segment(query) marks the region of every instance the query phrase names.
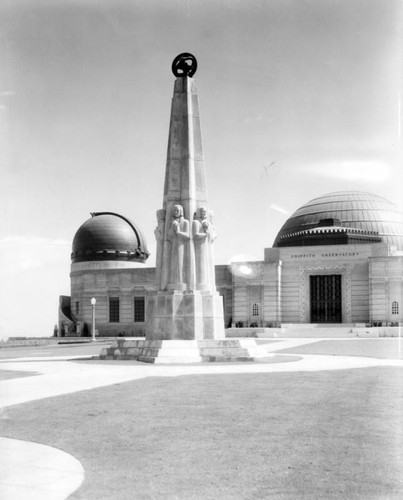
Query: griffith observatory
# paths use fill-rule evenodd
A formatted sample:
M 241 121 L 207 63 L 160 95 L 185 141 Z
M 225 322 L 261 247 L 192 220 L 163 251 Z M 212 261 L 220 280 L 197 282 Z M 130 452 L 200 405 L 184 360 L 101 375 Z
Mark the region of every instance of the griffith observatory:
M 71 261 L 71 296 L 61 296 L 59 304 L 59 332 L 63 335 L 86 335 L 90 332 L 92 313 L 91 299 L 96 297 L 97 335 L 157 338 L 225 338 L 225 329 L 237 327 L 280 327 L 284 325 L 396 325 L 403 320 L 403 216 L 394 204 L 375 194 L 358 191 L 344 191 L 325 194 L 307 202 L 293 213 L 279 230 L 271 248 L 262 248 L 262 260 L 218 265 L 214 263 L 212 251 L 215 235 L 213 212 L 208 206 L 197 92 L 193 76 L 195 69 L 189 70 L 183 57 L 173 69 L 176 78 L 172 103 L 164 193 L 162 207 L 148 207 L 156 213 L 155 234 L 157 245 L 156 268 L 142 267 L 138 263 L 145 263 L 149 255 L 140 220 L 131 220 L 130 216 L 109 212 L 96 212 L 78 228 L 72 242 Z

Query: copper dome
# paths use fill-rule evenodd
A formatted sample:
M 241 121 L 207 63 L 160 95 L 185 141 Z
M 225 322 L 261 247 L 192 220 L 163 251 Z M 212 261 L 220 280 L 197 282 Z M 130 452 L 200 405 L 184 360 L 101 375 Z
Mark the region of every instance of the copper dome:
M 380 196 L 364 192 L 352 191 L 346 191 L 327 194 L 309 201 L 293 213 L 280 230 L 274 242 L 273 247 L 290 246 L 285 242 L 295 235 L 322 226 L 324 220 L 337 221 L 341 228 L 360 230 L 368 235 L 378 235 L 380 240 L 394 246 L 399 250 L 403 250 L 403 217 L 397 206 Z M 334 244 L 330 238 L 322 244 Z M 299 246 L 297 242 L 292 246 Z
M 97 213 L 92 213 L 92 218 L 88 220 L 78 229 L 73 240 L 71 258 L 73 263 L 88 261 L 104 261 L 106 260 L 136 262 L 145 262 L 149 255 L 145 239 L 138 228 L 128 219 L 118 214 L 110 212 L 99 212 Z

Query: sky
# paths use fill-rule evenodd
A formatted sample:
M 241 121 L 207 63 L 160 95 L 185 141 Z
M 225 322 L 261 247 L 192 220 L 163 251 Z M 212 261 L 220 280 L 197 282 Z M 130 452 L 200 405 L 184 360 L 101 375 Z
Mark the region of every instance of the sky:
M 400 115 L 402 4 L 399 0 L 147 0 L 70 0 L 3 0 L 0 6 L 0 336 L 50 336 L 57 321 L 59 295 L 70 295 L 70 252 L 74 234 L 94 211 L 113 211 L 132 219 L 145 235 L 151 255 L 146 266 L 155 264 L 156 211 L 162 204 L 170 109 L 174 80 L 170 65 L 177 54 L 188 51 L 196 56 L 199 65 L 195 78 L 199 94 L 210 209 L 214 211 L 218 238 L 215 243 L 216 265 L 238 260 L 261 260 L 289 215 L 312 198 L 335 191 L 358 190 L 382 195 L 402 208 L 402 186 Z

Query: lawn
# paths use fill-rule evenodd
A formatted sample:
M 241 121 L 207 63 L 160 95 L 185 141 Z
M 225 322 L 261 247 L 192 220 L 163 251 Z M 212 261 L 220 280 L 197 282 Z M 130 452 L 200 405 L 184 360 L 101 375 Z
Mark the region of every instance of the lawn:
M 356 356 L 373 357 L 379 359 L 403 359 L 403 339 L 393 338 L 384 338 L 362 339 L 358 339 L 324 340 L 291 348 L 281 350 L 280 344 L 278 352 L 285 353 L 330 355 L 347 356 Z
M 403 439 L 401 428 L 403 417 L 403 369 L 384 367 L 380 368 L 304 373 L 285 373 L 185 376 L 173 378 L 150 378 L 19 405 L 4 409 L 1 435 L 52 445 L 70 453 L 82 462 L 85 472 L 85 480 L 81 488 L 69 498 L 77 500 L 124 499 L 358 499 L 399 499 L 403 497 Z

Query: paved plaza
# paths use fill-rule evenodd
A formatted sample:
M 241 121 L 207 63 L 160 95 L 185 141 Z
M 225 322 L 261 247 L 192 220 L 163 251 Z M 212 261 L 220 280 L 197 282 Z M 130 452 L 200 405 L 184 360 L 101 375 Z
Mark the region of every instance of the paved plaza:
M 56 447 L 60 439 L 55 421 L 55 436 L 52 440 L 52 420 L 46 423 L 47 439 L 44 443 L 27 440 L 27 426 L 21 416 L 21 428 L 18 423 L 19 415 L 23 415 L 28 404 L 32 404 L 32 422 L 39 418 L 35 413 L 44 404 L 56 404 L 61 396 L 84 394 L 90 406 L 92 398 L 102 398 L 103 391 L 108 391 L 108 399 L 116 390 L 120 396 L 126 383 L 143 380 L 165 383 L 166 378 L 172 380 L 166 387 L 172 387 L 180 380 L 205 380 L 206 375 L 215 377 L 226 376 L 225 381 L 236 380 L 241 402 L 244 388 L 250 395 L 254 375 L 257 387 L 262 380 L 269 385 L 275 376 L 278 391 L 292 377 L 310 375 L 299 392 L 306 391 L 305 399 L 311 398 L 310 386 L 317 376 L 331 375 L 336 371 L 347 375 L 347 379 L 361 373 L 378 373 L 377 382 L 383 375 L 383 369 L 401 381 L 403 369 L 400 339 L 282 339 L 278 341 L 261 341 L 269 357 L 254 363 L 202 363 L 186 365 L 148 365 L 133 361 L 119 361 L 102 362 L 91 359 L 100 352 L 100 344 L 8 348 L 0 349 L 0 394 L 2 425 L 0 444 L 0 496 L 3 500 L 16 499 L 64 499 L 73 494 L 72 498 L 189 498 L 184 485 L 178 480 L 178 490 L 175 485 L 175 471 L 170 471 L 170 480 L 160 477 L 167 486 L 161 486 L 155 478 L 147 494 L 147 486 L 139 484 L 139 478 L 126 479 L 121 483 L 132 488 L 109 485 L 103 494 L 91 485 L 96 475 L 96 456 L 89 472 L 79 456 Z M 306 483 L 298 486 L 298 496 L 295 484 L 289 491 L 275 484 L 259 484 L 259 478 L 254 479 L 255 489 L 235 491 L 222 479 L 220 489 L 199 486 L 191 498 L 323 498 L 319 484 L 317 494 L 310 496 L 315 487 L 310 484 L 310 465 L 306 464 Z M 402 470 L 401 447 L 402 443 L 401 422 L 391 420 L 388 424 L 396 449 L 386 450 L 395 462 L 390 464 L 389 477 L 390 488 L 387 484 L 379 484 L 352 492 L 351 498 L 401 498 L 403 494 L 403 476 L 392 471 Z M 358 398 L 365 399 L 370 413 L 377 415 L 375 396 L 360 392 L 360 387 L 354 386 Z M 376 468 L 378 456 L 369 454 L 373 463 L 356 464 L 357 479 L 364 468 Z M 346 498 L 342 487 L 344 477 L 338 477 L 340 484 L 335 483 L 331 498 Z M 390 402 L 398 416 L 402 413 L 402 391 L 397 390 L 396 400 Z M 268 456 L 259 466 L 265 478 L 275 458 Z M 284 405 L 289 405 L 292 394 L 286 392 L 282 394 Z M 232 455 L 235 461 L 238 454 L 234 438 Z M 109 421 L 111 437 L 115 434 L 114 421 Z M 130 421 L 131 415 L 123 416 L 118 425 L 124 427 L 125 417 Z M 78 418 L 74 425 L 78 432 L 83 422 Z M 341 419 L 346 408 L 336 407 Z M 197 472 L 197 464 L 188 463 L 189 468 Z M 248 466 L 240 462 L 237 466 L 243 471 Z M 112 452 L 119 457 L 118 443 Z M 260 413 L 256 410 L 256 426 L 260 420 Z M 226 427 L 233 425 L 230 421 L 221 423 Z M 286 455 L 291 450 L 285 449 L 278 452 Z M 124 414 L 125 402 L 119 399 Z M 342 447 L 346 445 L 341 438 L 338 446 Z M 43 414 L 41 419 L 45 421 L 50 415 Z M 359 438 L 364 441 L 367 437 L 365 433 Z M 154 422 L 154 430 L 161 422 Z M 187 445 L 191 448 L 195 445 L 190 441 Z M 138 406 L 142 404 L 140 392 Z M 159 399 L 152 403 L 158 407 Z M 337 480 L 335 475 L 329 482 Z M 60 405 L 60 412 L 66 410 Z M 266 408 L 269 418 L 270 408 Z M 379 408 L 380 416 L 384 409 Z

